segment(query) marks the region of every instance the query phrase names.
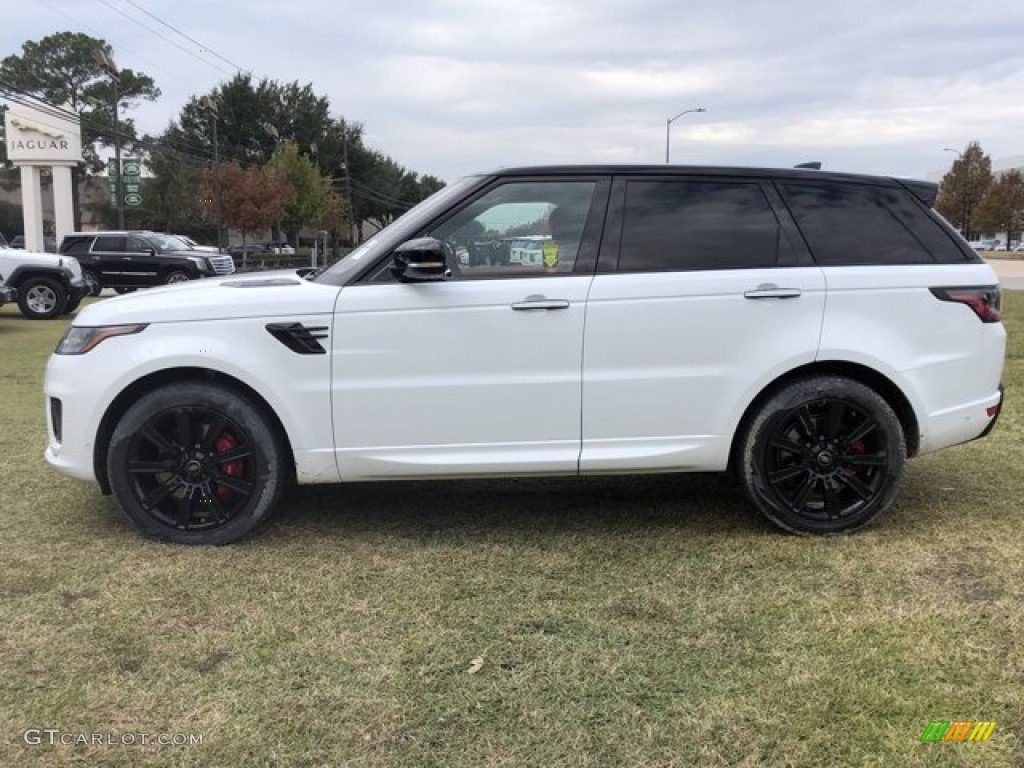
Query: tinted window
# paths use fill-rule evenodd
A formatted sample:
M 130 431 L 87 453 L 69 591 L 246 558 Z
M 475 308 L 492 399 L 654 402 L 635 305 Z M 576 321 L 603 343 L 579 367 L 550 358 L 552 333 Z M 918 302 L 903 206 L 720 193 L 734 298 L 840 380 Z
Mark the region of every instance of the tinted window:
M 127 244 L 127 251 L 138 253 L 143 253 L 153 248 L 154 247 L 142 239 L 137 237 L 129 237 Z
M 93 251 L 112 252 L 121 252 L 125 250 L 125 238 L 114 236 L 99 236 L 96 239 Z
M 778 260 L 782 235 L 779 223 L 758 184 L 678 180 L 666 181 L 632 181 L 627 184 L 619 268 L 623 271 L 649 271 L 725 269 L 775 266 Z
M 900 206 L 899 191 L 876 187 L 846 186 L 837 184 L 819 185 L 780 183 L 779 188 L 818 264 L 825 266 L 879 264 L 902 264 L 933 263 L 933 258 L 925 247 L 911 232 L 893 209 Z
M 884 190 L 884 194 L 893 212 L 930 253 L 934 260 L 941 263 L 961 263 L 971 260 L 976 260 L 976 254 L 972 251 L 966 254 L 955 242 L 955 234 L 948 225 L 942 222 L 941 217 L 919 202 L 908 190 Z
M 62 243 L 62 247 L 61 252 L 70 254 L 83 253 L 87 253 L 93 238 L 85 238 L 83 239 L 76 239 Z

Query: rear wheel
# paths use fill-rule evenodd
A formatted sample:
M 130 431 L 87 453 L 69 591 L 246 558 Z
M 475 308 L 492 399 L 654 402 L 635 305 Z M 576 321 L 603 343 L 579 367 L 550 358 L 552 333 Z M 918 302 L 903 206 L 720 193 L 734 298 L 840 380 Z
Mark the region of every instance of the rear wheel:
M 31 277 L 21 282 L 18 288 L 18 302 L 21 313 L 28 319 L 51 319 L 61 314 L 68 300 L 68 293 L 60 282 L 52 278 L 39 276 L 41 277 Z
M 74 312 L 79 306 L 82 299 L 82 295 L 74 295 L 69 298 L 62 313 L 67 314 Z
M 124 414 L 114 431 L 106 461 L 112 489 L 126 515 L 142 531 L 152 537 L 184 544 L 228 544 L 243 538 L 271 517 L 285 480 L 285 454 L 272 424 L 261 408 L 239 393 L 206 383 L 169 384 L 142 397 Z
M 789 532 L 829 534 L 850 532 L 869 524 L 888 508 L 894 498 L 906 461 L 906 445 L 902 427 L 891 407 L 877 392 L 856 381 L 840 377 L 823 376 L 794 381 L 764 403 L 749 427 L 742 445 L 741 476 L 750 499 L 770 521 Z

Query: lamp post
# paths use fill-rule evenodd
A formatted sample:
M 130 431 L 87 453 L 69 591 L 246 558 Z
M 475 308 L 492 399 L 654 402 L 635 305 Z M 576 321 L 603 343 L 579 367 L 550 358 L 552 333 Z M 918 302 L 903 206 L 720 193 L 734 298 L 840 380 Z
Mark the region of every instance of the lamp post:
M 219 250 L 224 248 L 221 206 L 220 173 L 219 164 L 219 149 L 217 127 L 219 115 L 216 103 L 210 96 L 205 96 L 202 100 L 203 105 L 213 114 L 212 125 L 213 157 L 214 166 L 213 170 L 214 180 L 214 196 L 215 214 L 217 226 L 217 245 Z
M 118 218 L 118 229 L 125 230 L 124 209 L 124 197 L 122 185 L 121 151 L 122 147 L 119 123 L 118 105 L 119 99 L 118 87 L 119 83 L 119 70 L 111 57 L 105 50 L 97 48 L 93 50 L 93 58 L 100 67 L 111 76 L 113 87 L 113 114 L 115 145 L 115 189 Z
M 969 237 L 968 230 L 968 194 L 969 170 L 969 163 L 962 152 L 953 148 L 944 148 L 944 151 L 952 152 L 956 154 L 962 163 L 963 184 L 962 185 L 962 205 L 961 234 L 965 239 Z
M 706 112 L 706 108 L 693 108 L 682 111 L 674 117 L 667 119 L 666 124 L 666 132 L 665 161 L 667 165 L 670 161 L 670 129 L 673 122 L 687 114 L 691 113 Z

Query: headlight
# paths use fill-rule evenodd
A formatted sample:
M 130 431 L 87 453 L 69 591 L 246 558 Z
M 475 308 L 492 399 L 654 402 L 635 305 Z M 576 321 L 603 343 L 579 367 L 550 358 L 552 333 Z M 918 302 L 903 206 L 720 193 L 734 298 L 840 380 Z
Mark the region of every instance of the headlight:
M 211 271 L 207 262 L 203 257 L 193 256 L 187 256 L 188 260 L 194 264 L 199 270 L 206 271 Z
M 55 354 L 64 355 L 74 355 L 85 354 L 107 339 L 114 337 L 135 334 L 140 332 L 146 328 L 148 324 L 136 324 L 134 325 L 102 326 L 98 327 L 69 327 L 55 350 Z

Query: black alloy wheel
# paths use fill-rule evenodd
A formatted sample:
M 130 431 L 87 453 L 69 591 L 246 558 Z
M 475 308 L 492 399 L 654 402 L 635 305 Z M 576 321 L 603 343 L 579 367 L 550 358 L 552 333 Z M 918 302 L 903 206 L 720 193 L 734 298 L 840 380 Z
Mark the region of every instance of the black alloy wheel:
M 129 518 L 148 535 L 180 543 L 227 544 L 246 536 L 269 517 L 283 486 L 284 467 L 278 438 L 264 412 L 239 394 L 205 383 L 170 384 L 143 397 L 127 411 L 115 430 L 108 455 L 108 471 L 114 493 Z
M 902 428 L 890 405 L 874 391 L 856 381 L 835 377 L 817 377 L 794 382 L 766 402 L 749 429 L 743 452 L 742 476 L 751 499 L 768 519 L 786 530 L 799 533 L 843 533 L 868 525 L 892 503 L 906 460 L 906 446 Z

